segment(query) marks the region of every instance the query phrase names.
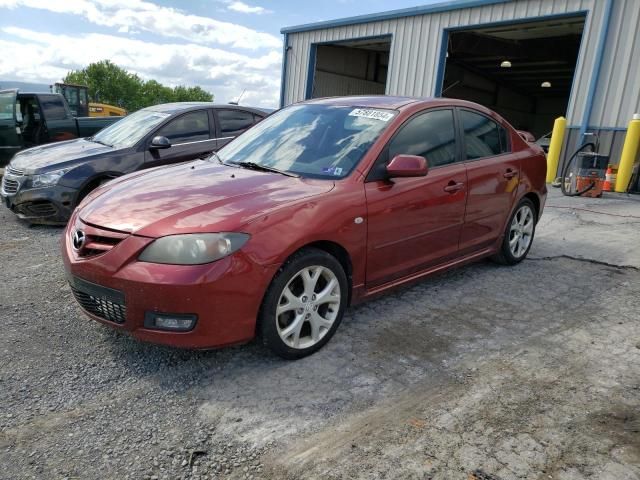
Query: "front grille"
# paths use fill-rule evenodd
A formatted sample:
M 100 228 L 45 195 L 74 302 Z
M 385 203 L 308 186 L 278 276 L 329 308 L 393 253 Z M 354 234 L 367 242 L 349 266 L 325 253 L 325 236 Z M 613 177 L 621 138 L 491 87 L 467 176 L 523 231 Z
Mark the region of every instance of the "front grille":
M 49 202 L 38 202 L 36 203 L 31 203 L 24 205 L 20 207 L 28 216 L 41 217 L 51 216 L 56 214 L 57 212 L 56 206 Z
M 18 181 L 9 178 L 5 175 L 3 178 L 2 183 L 2 191 L 6 194 L 13 194 L 17 193 L 18 190 L 20 185 Z
M 101 286 L 81 279 L 77 277 L 70 277 L 69 282 L 73 293 L 76 300 L 85 311 L 102 319 L 119 324 L 123 324 L 126 319 L 126 307 L 124 295 L 121 291 Z
M 24 175 L 24 171 L 15 168 L 10 165 L 6 168 L 6 173 L 11 175 L 18 176 L 22 176 Z
M 75 233 L 79 231 L 83 233 L 85 237 L 84 245 L 78 250 L 76 250 L 76 254 L 80 257 L 89 257 L 105 253 L 109 251 L 117 245 L 123 240 L 129 236 L 129 233 L 109 229 L 88 224 L 81 221 L 77 221 L 75 226 L 70 233 L 72 238 Z

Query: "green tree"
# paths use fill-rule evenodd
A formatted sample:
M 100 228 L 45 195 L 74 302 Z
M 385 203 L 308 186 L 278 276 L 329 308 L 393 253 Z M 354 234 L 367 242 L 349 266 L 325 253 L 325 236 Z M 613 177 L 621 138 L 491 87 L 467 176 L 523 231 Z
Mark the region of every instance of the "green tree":
M 136 75 L 131 73 L 107 60 L 88 65 L 85 69 L 68 72 L 62 82 L 88 86 L 90 101 L 105 103 L 122 107 L 131 112 L 145 107 L 162 103 L 181 101 L 213 101 L 213 95 L 198 86 L 194 87 L 177 86 L 173 89 L 154 80 L 145 81 Z
M 171 88 L 163 85 L 154 80 L 148 80 L 150 81 L 143 82 L 140 89 L 140 102 L 145 106 L 155 105 L 163 103 L 167 103 L 175 101 L 175 97 Z
M 192 87 L 178 86 L 173 89 L 174 97 L 175 101 L 181 102 L 182 101 L 213 101 L 213 95 L 205 90 L 198 86 Z

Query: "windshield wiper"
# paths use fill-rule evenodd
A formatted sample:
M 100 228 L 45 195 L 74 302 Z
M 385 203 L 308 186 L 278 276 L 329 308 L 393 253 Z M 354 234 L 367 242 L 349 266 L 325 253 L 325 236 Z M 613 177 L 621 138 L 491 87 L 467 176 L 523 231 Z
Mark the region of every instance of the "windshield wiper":
M 212 151 L 209 157 L 207 158 L 213 157 L 221 164 L 226 165 L 225 163 L 215 151 Z
M 259 164 L 254 162 L 243 161 L 241 162 L 229 162 L 229 164 L 236 165 L 245 168 L 259 171 L 263 171 L 277 173 L 287 176 L 292 177 L 299 178 L 299 175 L 289 172 L 277 169 L 273 167 Z

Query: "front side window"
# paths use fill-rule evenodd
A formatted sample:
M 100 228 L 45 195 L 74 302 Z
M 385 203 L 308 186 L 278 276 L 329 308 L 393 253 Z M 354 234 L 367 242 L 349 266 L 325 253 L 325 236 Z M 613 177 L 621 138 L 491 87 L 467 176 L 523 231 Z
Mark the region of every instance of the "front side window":
M 67 118 L 67 113 L 61 98 L 57 96 L 42 96 L 40 99 L 40 103 L 46 120 L 61 120 Z
M 391 140 L 378 159 L 368 177 L 368 181 L 386 179 L 386 166 L 396 156 L 401 154 L 422 156 L 426 159 L 430 168 L 450 164 L 456 161 L 455 128 L 453 110 L 449 109 L 431 111 L 417 115 L 406 122 Z
M 349 175 L 396 115 L 396 111 L 383 109 L 369 109 L 347 106 L 306 104 L 287 107 L 267 117 L 245 133 L 232 141 L 218 152 L 220 159 L 226 163 L 250 162 L 297 174 L 304 177 L 324 179 L 339 179 Z
M 483 115 L 466 110 L 460 110 L 460 114 L 464 132 L 464 138 L 466 158 L 471 160 L 474 159 L 498 155 L 509 151 L 508 138 L 506 129 L 487 117 Z
M 0 93 L 0 120 L 5 119 L 12 119 L 14 115 L 14 110 L 16 102 L 16 91 L 8 91 Z
M 220 129 L 223 136 L 237 134 L 251 127 L 255 122 L 254 116 L 252 113 L 240 110 L 232 110 L 218 110 L 218 117 L 220 125 Z
M 167 137 L 172 144 L 176 144 L 209 139 L 210 137 L 209 120 L 207 110 L 201 110 L 190 112 L 180 116 L 163 127 L 155 135 Z

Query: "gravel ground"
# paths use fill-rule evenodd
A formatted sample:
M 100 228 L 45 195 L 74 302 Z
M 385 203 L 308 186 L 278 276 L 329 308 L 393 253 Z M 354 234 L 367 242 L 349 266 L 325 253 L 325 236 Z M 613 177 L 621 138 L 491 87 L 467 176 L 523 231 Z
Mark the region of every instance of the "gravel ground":
M 530 259 L 511 269 L 483 262 L 439 276 L 349 310 L 334 339 L 318 354 L 294 363 L 277 359 L 257 344 L 209 352 L 182 351 L 140 343 L 85 318 L 74 302 L 66 284 L 58 249 L 60 228 L 29 227 L 17 221 L 5 208 L 0 209 L 0 321 L 3 327 L 0 346 L 0 479 L 209 479 L 214 478 L 295 479 L 318 478 L 405 479 L 640 479 L 640 256 L 637 252 L 640 202 L 620 197 L 604 200 L 568 200 L 552 195 Z M 588 239 L 612 235 L 621 245 L 590 244 Z

